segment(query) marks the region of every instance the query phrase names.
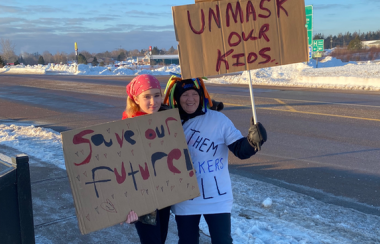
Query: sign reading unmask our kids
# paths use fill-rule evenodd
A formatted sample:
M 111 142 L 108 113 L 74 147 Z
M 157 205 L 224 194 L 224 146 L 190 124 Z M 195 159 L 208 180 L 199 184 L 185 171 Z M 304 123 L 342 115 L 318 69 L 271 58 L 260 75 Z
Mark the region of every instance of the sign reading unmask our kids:
M 307 61 L 307 35 L 305 25 L 305 6 L 303 0 L 247 0 L 233 1 L 223 0 L 218 2 L 213 1 L 201 2 L 195 4 L 172 7 L 175 30 L 180 58 L 181 72 L 183 78 L 205 77 L 220 74 L 287 64 Z

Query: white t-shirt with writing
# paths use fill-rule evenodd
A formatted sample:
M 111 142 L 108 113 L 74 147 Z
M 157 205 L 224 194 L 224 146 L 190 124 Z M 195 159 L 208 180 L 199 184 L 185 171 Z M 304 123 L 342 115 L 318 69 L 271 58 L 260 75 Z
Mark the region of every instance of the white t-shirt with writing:
M 209 214 L 218 213 L 230 213 L 232 208 L 233 201 L 233 197 L 228 167 L 228 146 L 243 137 L 240 131 L 236 129 L 230 119 L 220 112 L 209 110 L 204 115 L 198 116 L 187 121 L 183 126 L 184 131 L 192 161 L 195 170 L 201 196 L 196 198 L 179 203 L 172 206 L 173 214 L 180 215 Z

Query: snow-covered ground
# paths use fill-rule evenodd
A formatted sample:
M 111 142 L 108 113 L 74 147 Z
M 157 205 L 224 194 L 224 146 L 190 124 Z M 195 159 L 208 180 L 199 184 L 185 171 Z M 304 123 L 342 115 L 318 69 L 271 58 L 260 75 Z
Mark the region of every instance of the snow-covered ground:
M 311 197 L 259 181 L 231 174 L 234 197 L 234 202 L 232 214 L 232 235 L 235 244 L 244 244 L 248 243 L 257 244 L 315 244 L 324 243 L 328 244 L 361 243 L 380 243 L 380 217 L 359 212 L 355 210 L 321 202 Z M 53 164 L 65 170 L 60 133 L 40 127 L 11 124 L 0 124 L 0 144 L 27 154 L 45 162 Z M 203 218 L 199 226 L 204 234 L 209 235 L 206 223 Z
M 281 244 L 288 243 L 335 243 L 380 243 L 380 217 L 359 212 L 355 210 L 324 203 L 307 196 L 277 187 L 269 184 L 235 175 L 231 175 L 235 200 L 232 215 L 232 234 L 235 244 L 256 243 L 254 244 L 269 243 Z M 339 60 L 330 57 L 326 57 L 318 63 L 318 69 L 314 60 L 306 64 L 300 63 L 250 71 L 253 83 L 258 85 L 289 86 L 343 89 L 352 89 L 380 91 L 380 62 L 344 63 Z M 12 124 L 0 124 L 0 144 L 9 147 L 65 169 L 60 134 L 52 130 L 38 127 Z M 136 75 L 140 74 L 167 75 L 171 72 L 180 73 L 180 66 L 174 65 L 153 69 L 143 66 L 133 66 L 129 64 L 117 67 L 93 67 L 89 65 L 70 66 L 49 64 L 34 66 L 13 66 L 0 69 L 0 73 L 11 74 L 102 75 Z M 250 74 L 246 71 L 235 75 L 231 75 L 206 80 L 211 83 L 248 84 Z M 207 235 L 208 231 L 206 223 L 203 219 L 200 225 L 203 232 Z
M 351 62 L 345 63 L 328 55 L 318 62 L 318 68 L 315 60 L 312 60 L 308 63 L 300 63 L 260 69 L 250 71 L 253 84 L 259 85 L 280 86 L 305 87 L 337 89 L 362 90 L 380 91 L 380 60 L 364 62 Z M 180 66 L 174 65 L 159 67 L 151 67 L 147 65 L 136 66 L 129 63 L 124 63 L 118 67 L 110 66 L 105 67 L 86 65 L 82 64 L 78 65 L 70 65 L 50 64 L 46 65 L 24 66 L 22 65 L 0 68 L 0 74 L 28 74 L 83 75 L 105 75 L 109 76 L 116 75 L 120 76 L 125 75 L 131 76 L 140 74 L 167 75 L 171 73 L 180 73 Z M 226 75 L 220 78 L 212 78 L 206 81 L 210 83 L 235 84 L 249 84 L 249 73 L 246 71 L 231 75 Z
M 318 69 L 316 61 L 312 60 L 308 63 L 299 63 L 254 70 L 250 71 L 253 84 L 259 85 L 280 86 L 303 87 L 337 89 L 364 90 L 380 91 L 380 62 L 374 61 L 357 63 L 355 62 L 344 63 L 340 60 L 328 56 L 318 62 Z M 241 75 L 224 76 L 220 78 L 211 79 L 207 82 L 215 83 L 232 84 L 249 84 L 249 75 L 248 71 L 244 71 Z
M 171 72 L 180 73 L 180 67 L 177 65 L 161 66 L 137 65 L 139 66 L 126 63 L 120 63 L 117 68 L 115 65 L 101 66 L 93 66 L 90 64 L 84 65 L 86 64 L 70 64 L 72 65 L 60 64 L 36 65 L 32 66 L 26 65 L 7 66 L 3 68 L 0 68 L 0 73 L 7 74 L 37 74 L 60 75 L 87 75 L 91 76 L 98 75 L 104 75 L 111 76 L 115 75 L 122 76 L 130 76 L 144 74 L 163 75 L 167 75 Z

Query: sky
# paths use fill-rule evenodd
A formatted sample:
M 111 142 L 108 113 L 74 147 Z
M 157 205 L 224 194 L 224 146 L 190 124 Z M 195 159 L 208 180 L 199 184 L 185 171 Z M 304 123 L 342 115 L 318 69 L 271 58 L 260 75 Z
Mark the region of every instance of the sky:
M 61 1 L 39 0 L 33 1 L 19 0 L 0 1 L 0 37 L 11 40 L 15 46 L 16 55 L 25 52 L 31 53 L 48 51 L 54 54 L 58 51 L 69 53 L 74 51 L 74 42 L 78 43 L 79 51 L 85 50 L 91 53 L 110 51 L 120 48 L 129 50 L 136 49 L 146 49 L 150 46 L 168 49 L 172 46 L 177 47 L 177 43 L 175 39 L 171 7 L 180 5 L 193 4 L 195 0 L 172 0 L 150 1 L 146 0 L 132 1 L 106 0 L 108 1 L 88 0 L 77 1 L 71 0 Z M 380 0 L 306 0 L 304 5 L 313 5 L 314 11 L 314 34 L 319 33 L 326 35 L 357 31 L 363 32 L 380 30 L 380 16 L 377 12 L 380 8 Z

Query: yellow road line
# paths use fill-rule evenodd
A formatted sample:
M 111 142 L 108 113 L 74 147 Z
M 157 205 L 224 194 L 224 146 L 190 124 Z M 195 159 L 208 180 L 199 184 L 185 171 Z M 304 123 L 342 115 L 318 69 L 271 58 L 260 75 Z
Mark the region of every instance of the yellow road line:
M 273 99 L 280 103 L 284 105 L 291 111 L 295 112 L 298 110 L 296 110 L 291 106 L 290 106 L 284 102 L 279 99 Z
M 371 121 L 379 121 L 380 123 L 380 119 L 367 118 L 348 116 L 338 115 L 330 114 L 318 113 L 312 112 L 294 111 L 285 110 L 279 109 L 269 108 L 259 107 L 255 107 L 258 109 L 269 110 L 285 112 L 299 113 L 304 114 L 308 114 L 324 116 L 336 117 L 352 119 L 364 120 Z M 223 103 L 224 105 L 242 107 L 251 107 L 248 105 L 241 105 L 237 104 Z
M 300 102 L 308 102 L 313 103 L 330 104 L 337 105 L 350 106 L 354 106 L 367 107 L 371 107 L 380 108 L 380 106 L 372 105 L 357 104 L 347 103 L 342 103 L 330 102 L 320 101 L 306 100 L 302 100 L 292 99 L 280 98 L 283 100 L 295 101 Z M 255 96 L 255 98 L 262 99 L 275 99 L 277 98 L 269 97 L 263 97 Z M 247 98 L 247 97 L 250 98 L 250 96 L 238 95 L 234 95 L 232 94 L 228 96 L 242 97 Z
M 223 102 L 224 105 L 235 106 L 236 106 L 240 107 L 238 106 L 243 107 L 249 107 L 246 105 L 241 105 L 237 104 L 225 103 Z

